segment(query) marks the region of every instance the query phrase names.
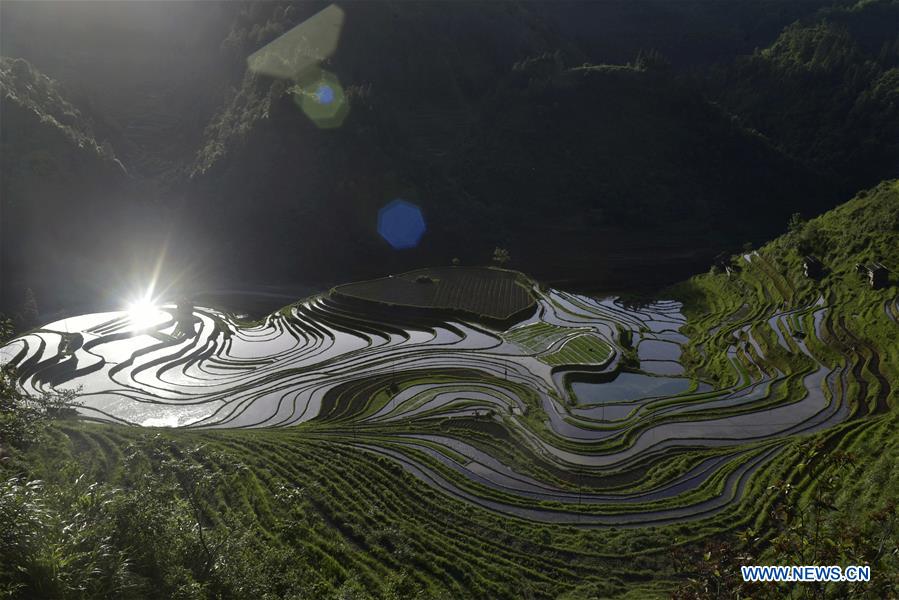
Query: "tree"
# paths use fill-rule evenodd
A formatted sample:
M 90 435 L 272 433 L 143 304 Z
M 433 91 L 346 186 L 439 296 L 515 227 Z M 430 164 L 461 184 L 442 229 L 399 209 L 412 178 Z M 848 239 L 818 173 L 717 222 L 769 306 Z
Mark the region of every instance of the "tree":
M 735 266 L 733 256 L 724 251 L 716 255 L 713 263 L 712 272 L 719 273 L 729 273 L 734 270 Z
M 645 50 L 639 50 L 635 59 L 634 66 L 638 69 L 644 71 L 664 71 L 670 68 L 670 62 L 657 50 L 653 49 Z
M 798 234 L 804 227 L 806 223 L 805 219 L 803 218 L 801 214 L 797 212 L 792 214 L 788 222 L 788 233 L 794 234 Z
M 510 260 L 510 256 L 508 250 L 504 248 L 496 247 L 494 251 L 492 259 L 497 265 L 502 266 L 506 264 Z
M 788 224 L 788 235 L 789 245 L 802 255 L 822 253 L 826 249 L 827 241 L 824 233 L 816 222 L 808 222 L 798 213 L 794 213 L 790 218 Z
M 7 365 L 0 368 L 0 450 L 21 449 L 37 444 L 52 420 L 76 417 L 79 404 L 75 399 L 79 390 L 67 390 L 48 393 L 38 396 L 29 396 L 19 391 L 15 370 Z
M 24 297 L 21 310 L 19 314 L 19 330 L 29 329 L 39 324 L 40 315 L 34 293 L 31 288 L 25 288 Z
M 0 314 L 0 344 L 4 343 L 12 338 L 14 332 L 13 321 L 4 315 Z

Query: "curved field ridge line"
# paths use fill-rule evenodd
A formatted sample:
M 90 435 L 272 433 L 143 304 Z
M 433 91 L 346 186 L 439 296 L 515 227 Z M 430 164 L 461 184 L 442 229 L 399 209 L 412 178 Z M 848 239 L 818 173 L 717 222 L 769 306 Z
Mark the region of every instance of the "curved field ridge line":
M 456 498 L 511 517 L 589 527 L 650 525 L 707 518 L 737 503 L 754 473 L 768 465 L 791 437 L 831 427 L 853 416 L 845 393 L 853 369 L 821 362 L 813 351 L 830 325 L 824 301 L 765 314 L 752 325 L 740 324 L 711 332 L 730 343 L 726 353 L 738 376 L 736 385 L 716 388 L 706 382 L 683 379 L 683 385 L 660 388 L 659 363 L 678 363 L 685 338 L 680 303 L 665 301 L 636 307 L 614 299 L 596 299 L 532 286 L 533 315 L 509 328 L 449 316 L 444 310 L 409 312 L 374 303 L 363 305 L 338 292 L 316 296 L 287 307 L 251 327 L 242 327 L 230 314 L 199 306 L 187 319 L 172 306 L 162 306 L 151 325 L 135 325 L 126 313 L 87 315 L 51 324 L 0 347 L 0 363 L 14 365 L 22 391 L 36 395 L 75 389 L 79 413 L 88 418 L 149 427 L 238 428 L 286 427 L 303 423 L 309 436 L 394 460 L 412 476 Z M 647 365 L 632 379 L 646 389 L 617 396 L 615 381 L 635 348 Z M 575 379 L 597 386 L 602 398 L 589 404 L 571 391 Z M 805 367 L 788 374 L 774 365 L 765 350 L 790 356 Z M 887 315 L 895 316 L 896 306 L 887 305 Z

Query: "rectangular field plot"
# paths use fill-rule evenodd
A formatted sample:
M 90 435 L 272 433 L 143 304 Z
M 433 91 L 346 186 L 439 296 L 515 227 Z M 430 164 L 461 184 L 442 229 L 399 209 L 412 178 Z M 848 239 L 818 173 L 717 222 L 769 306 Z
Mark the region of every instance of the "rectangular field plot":
M 447 267 L 416 270 L 400 275 L 338 286 L 334 291 L 340 295 L 384 304 L 433 309 L 458 310 L 494 319 L 506 319 L 534 305 L 535 301 L 522 276 L 515 272 L 489 268 L 469 267 Z
M 534 353 L 543 352 L 559 341 L 578 332 L 586 333 L 590 330 L 586 327 L 580 328 L 564 327 L 541 321 L 513 328 L 504 333 L 503 337 L 508 341 L 512 342 Z
M 611 358 L 613 353 L 611 348 L 604 340 L 593 334 L 581 334 L 567 341 L 557 350 L 548 354 L 540 355 L 540 360 L 554 366 L 561 365 L 599 365 L 604 364 Z

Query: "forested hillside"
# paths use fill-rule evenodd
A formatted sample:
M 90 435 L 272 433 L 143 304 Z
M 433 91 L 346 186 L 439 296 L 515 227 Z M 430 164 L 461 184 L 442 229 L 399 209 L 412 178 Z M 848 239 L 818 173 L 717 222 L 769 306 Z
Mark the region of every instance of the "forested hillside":
M 227 237 L 240 214 L 242 226 L 268 232 L 262 242 L 272 260 L 260 267 L 281 274 L 314 275 L 316 268 L 373 276 L 356 270 L 355 256 L 364 252 L 395 269 L 461 258 L 466 262 L 482 262 L 496 245 L 508 246 L 518 265 L 544 276 L 559 268 L 540 259 L 552 245 L 571 257 L 571 275 L 587 280 L 585 255 L 614 254 L 616 245 L 644 255 L 665 244 L 707 259 L 728 240 L 760 239 L 771 234 L 792 211 L 813 212 L 836 201 L 828 182 L 708 101 L 693 86 L 660 63 L 635 55 L 627 65 L 591 65 L 526 5 L 462 5 L 439 33 L 440 12 L 434 5 L 348 5 L 338 51 L 323 63 L 344 87 L 350 112 L 339 128 L 321 130 L 296 107 L 289 82 L 246 71 L 209 127 L 193 168 L 190 194 L 200 215 L 216 214 L 216 231 Z M 378 208 L 395 196 L 408 197 L 425 208 L 430 230 L 418 252 L 397 256 L 379 239 L 373 226 Z M 240 57 L 276 38 L 307 16 L 308 9 L 256 7 L 242 15 L 224 44 Z M 326 244 L 312 231 L 294 235 L 306 222 L 339 223 L 344 233 L 315 264 L 302 260 Z M 265 197 L 271 206 L 265 215 L 245 213 L 247 196 Z M 615 269 L 600 265 L 601 272 L 615 277 Z M 494 37 L 479 34 L 489 27 Z M 373 65 L 370 55 L 384 58 Z M 676 220 L 677 228 L 662 225 Z
M 370 277 L 459 258 L 466 264 L 484 264 L 498 245 L 508 250 L 514 265 L 541 277 L 590 289 L 660 286 L 701 269 L 716 253 L 770 237 L 793 211 L 812 217 L 860 188 L 897 174 L 895 1 L 816 3 L 738 3 L 732 11 L 701 11 L 696 3 L 593 4 L 463 3 L 450 14 L 429 3 L 350 3 L 344 7 L 336 48 L 310 72 L 333 78 L 342 93 L 340 126 L 321 128 L 300 107 L 302 85 L 248 70 L 247 58 L 329 6 L 323 2 L 223 4 L 208 10 L 186 3 L 165 16 L 142 4 L 69 11 L 58 20 L 46 6 L 6 6 L 2 52 L 22 57 L 61 83 L 58 93 L 91 127 L 92 143 L 120 159 L 110 176 L 96 175 L 91 191 L 77 185 L 49 193 L 41 227 L 56 232 L 28 251 L 31 269 L 22 270 L 23 256 L 4 253 L 12 275 L 2 298 L 5 312 L 19 312 L 28 288 L 50 309 L 60 308 L 45 290 L 62 283 L 80 300 L 96 302 L 98 294 L 78 274 L 55 271 L 46 253 L 60 242 L 90 265 L 133 240 L 125 228 L 104 224 L 119 208 L 142 216 L 121 216 L 138 230 L 148 220 L 166 226 L 167 257 L 194 257 L 206 274 L 201 284 L 231 287 L 242 282 L 277 284 Z M 422 206 L 429 230 L 415 250 L 394 252 L 376 233 L 379 208 L 398 196 Z M 6 202 L 26 206 L 35 159 L 28 151 L 4 151 Z M 18 133 L 34 117 L 5 105 L 4 148 L 29 147 Z M 64 206 L 83 209 L 96 250 L 76 239 Z M 60 146 L 39 148 L 46 163 L 65 163 Z M 133 261 L 138 272 L 151 272 L 153 260 L 140 250 Z M 91 18 L 103 23 L 102 35 L 82 36 Z M 164 273 L 171 279 L 191 265 L 176 261 Z M 171 43 L 156 49 L 156 34 L 167 27 Z M 111 287 L 111 265 L 95 287 Z M 242 238 L 254 239 L 254 252 L 243 251 Z M 127 53 L 113 50 L 124 39 L 130 40 Z M 139 233 L 150 248 L 161 239 Z M 54 44 L 30 44 L 31 38 L 54 39 Z M 546 259 L 557 250 L 566 260 Z
M 813 17 L 792 23 L 772 44 L 715 72 L 709 80 L 711 96 L 739 118 L 743 125 L 758 131 L 787 153 L 803 161 L 823 177 L 830 177 L 846 193 L 899 174 L 899 34 L 895 25 L 899 20 L 899 2 L 880 0 L 822 9 Z

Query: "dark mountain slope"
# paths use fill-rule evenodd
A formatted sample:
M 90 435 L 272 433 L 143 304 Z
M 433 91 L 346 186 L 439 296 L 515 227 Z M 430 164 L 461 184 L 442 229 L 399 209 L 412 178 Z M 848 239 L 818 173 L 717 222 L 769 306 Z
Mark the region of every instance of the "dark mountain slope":
M 379 2 L 375 3 L 347 3 L 340 8 L 344 15 L 336 52 L 322 63 L 323 67 L 335 75 L 356 101 L 354 111 L 376 108 L 389 127 L 394 123 L 385 120 L 395 114 L 414 116 L 436 108 L 467 112 L 490 91 L 513 63 L 524 57 L 565 47 L 565 43 L 540 19 L 517 3 L 456 2 L 452 11 L 436 3 Z M 223 154 L 222 150 L 238 145 L 251 127 L 265 114 L 273 95 L 282 95 L 290 81 L 244 76 L 247 57 L 295 26 L 304 22 L 329 4 L 324 2 L 298 3 L 250 3 L 238 16 L 223 46 L 232 56 L 236 75 L 235 89 L 226 99 L 223 107 L 208 129 L 206 143 L 198 155 L 195 172 L 208 170 Z M 295 52 L 302 53 L 307 50 L 298 46 Z
M 739 55 L 751 53 L 754 48 L 767 46 L 786 26 L 798 19 L 814 14 L 822 7 L 837 4 L 851 4 L 852 0 L 731 0 L 725 2 L 710 2 L 706 0 L 606 0 L 599 2 L 591 0 L 567 0 L 563 2 L 542 0 L 529 3 L 536 12 L 554 20 L 560 33 L 577 45 L 588 57 L 591 62 L 618 63 L 632 60 L 639 50 L 655 49 L 663 54 L 675 68 L 702 68 L 717 63 L 729 63 Z
M 441 172 L 431 173 L 428 161 L 417 161 L 423 154 L 446 163 L 449 151 L 457 151 L 478 116 L 479 105 L 518 57 L 548 51 L 562 43 L 516 3 L 459 3 L 450 13 L 435 3 L 391 3 L 347 3 L 338 50 L 321 65 L 340 80 L 349 104 L 349 116 L 339 129 L 319 129 L 298 107 L 289 81 L 245 73 L 207 130 L 207 138 L 194 163 L 192 182 L 183 195 L 193 199 L 191 223 L 207 223 L 213 236 L 231 237 L 236 224 L 264 250 L 269 260 L 259 261 L 223 240 L 223 264 L 261 278 L 333 275 L 334 280 L 373 275 L 435 259 L 449 261 L 446 248 L 434 246 L 428 235 L 421 250 L 396 257 L 374 231 L 378 209 L 394 197 L 405 196 L 430 210 L 437 201 L 455 203 L 456 198 L 432 192 L 450 185 Z M 251 4 L 238 19 L 224 44 L 243 65 L 247 56 L 310 16 L 326 4 Z M 262 199 L 267 204 L 264 214 L 250 209 Z M 493 248 L 477 248 L 484 261 Z M 431 231 L 442 228 L 428 215 Z
M 21 57 L 66 87 L 68 98 L 92 117 L 95 133 L 114 144 L 118 156 L 133 176 L 165 181 L 173 179 L 184 163 L 191 159 L 205 125 L 220 100 L 226 73 L 219 45 L 237 8 L 236 3 L 187 0 L 162 4 L 151 1 L 117 2 L 82 0 L 78 2 L 4 2 L 0 8 L 0 54 Z
M 786 152 L 802 160 L 811 167 L 836 179 L 845 194 L 899 174 L 899 3 L 894 0 L 873 0 L 819 11 L 815 17 L 796 22 L 784 31 L 769 47 L 738 60 L 731 66 L 719 71 L 710 78 L 710 95 L 740 117 L 746 125 L 760 131 Z
M 519 267 L 535 273 L 585 281 L 629 276 L 633 263 L 678 247 L 673 260 L 694 265 L 722 247 L 777 232 L 790 212 L 833 203 L 825 184 L 709 103 L 670 73 L 630 67 L 565 67 L 582 56 L 573 51 L 547 51 L 559 47 L 555 34 L 524 6 L 503 4 L 464 4 L 450 17 L 428 4 L 348 4 L 338 51 L 322 65 L 342 82 L 349 105 L 349 116 L 338 129 L 320 129 L 298 108 L 290 82 L 247 73 L 210 126 L 185 196 L 195 199 L 189 210 L 221 243 L 223 263 L 259 277 L 316 277 L 337 271 L 346 279 L 459 258 L 467 262 L 486 262 L 496 244 L 508 246 Z M 395 196 L 418 202 L 425 211 L 430 229 L 419 249 L 396 253 L 376 233 L 377 210 Z M 232 46 L 247 54 L 309 15 L 280 4 L 231 32 Z M 228 241 L 236 235 L 252 236 L 256 248 L 252 257 Z
M 94 297 L 115 277 L 109 275 L 121 269 L 123 257 L 141 253 L 141 235 L 152 223 L 150 207 L 134 202 L 129 177 L 110 144 L 96 139 L 90 117 L 70 102 L 61 86 L 22 59 L 0 58 L 0 124 L 0 180 L 2 243 L 2 292 L 0 310 L 11 314 L 18 311 L 28 288 L 34 292 L 39 307 L 46 307 L 45 298 L 55 297 L 57 302 L 74 302 L 79 290 L 89 290 Z
M 722 70 L 703 88 L 677 68 L 697 65 L 691 52 L 714 40 L 697 41 L 691 32 L 725 20 L 725 11 L 698 17 L 698 4 L 601 6 L 599 33 L 617 21 L 645 24 L 645 32 L 690 47 L 668 67 L 664 56 L 645 52 L 629 66 L 586 65 L 593 50 L 580 48 L 555 17 L 569 10 L 532 3 L 462 2 L 449 11 L 437 2 L 346 2 L 337 51 L 320 61 L 321 72 L 339 82 L 348 113 L 339 128 L 321 129 L 301 109 L 316 82 L 309 73 L 281 80 L 249 71 L 246 58 L 329 5 L 325 2 L 216 4 L 205 20 L 202 4 L 184 4 L 164 15 L 147 3 L 104 12 L 101 4 L 85 4 L 54 38 L 50 9 L 4 6 L 3 47 L 23 47 L 67 86 L 67 103 L 77 104 L 95 139 L 108 140 L 133 178 L 107 209 L 92 206 L 107 194 L 66 185 L 57 202 L 84 209 L 84 222 L 98 228 L 117 212 L 125 226 L 93 236 L 93 240 L 157 239 L 174 256 L 206 273 L 215 286 L 306 281 L 337 282 L 461 259 L 466 264 L 487 262 L 497 245 L 509 248 L 513 265 L 546 279 L 604 289 L 665 283 L 704 268 L 715 253 L 772 235 L 796 210 L 811 215 L 834 205 L 853 182 L 891 175 L 895 116 L 893 47 L 888 44 L 894 3 L 882 1 L 818 11 L 820 3 L 740 4 L 733 12 L 734 28 L 760 41 L 776 25 L 810 13 L 770 48 Z M 395 252 L 376 233 L 378 209 L 399 196 L 422 206 L 429 227 L 419 248 Z M 4 159 L 15 186 L 23 154 L 14 149 Z M 629 57 L 642 41 L 614 46 Z M 27 30 L 50 41 L 29 46 Z M 129 216 L 132 200 L 146 201 Z M 738 50 L 719 47 L 724 57 Z M 109 52 L 131 40 L 119 54 Z

